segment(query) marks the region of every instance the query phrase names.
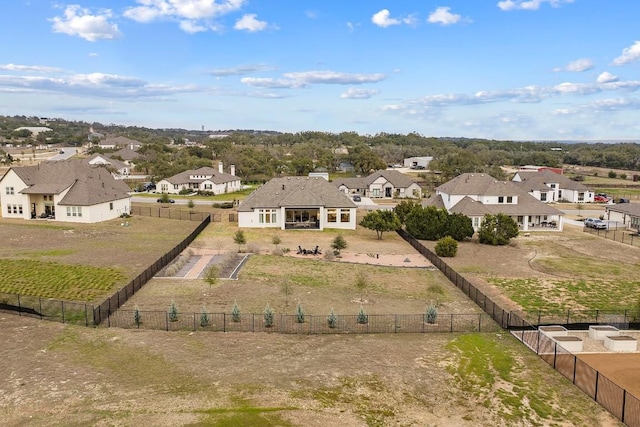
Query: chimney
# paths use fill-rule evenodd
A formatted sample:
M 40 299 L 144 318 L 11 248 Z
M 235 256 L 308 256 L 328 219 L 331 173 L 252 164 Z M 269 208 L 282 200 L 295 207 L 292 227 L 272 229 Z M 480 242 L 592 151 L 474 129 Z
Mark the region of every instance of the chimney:
M 223 162 L 220 161 L 218 164 L 218 171 L 219 173 L 223 173 Z
M 235 165 L 230 165 L 230 174 L 234 176 L 235 176 Z

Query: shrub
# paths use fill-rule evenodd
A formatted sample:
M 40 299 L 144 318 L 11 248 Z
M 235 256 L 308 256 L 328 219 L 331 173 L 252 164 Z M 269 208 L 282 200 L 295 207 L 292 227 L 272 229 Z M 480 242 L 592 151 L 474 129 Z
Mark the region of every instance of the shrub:
M 425 321 L 430 324 L 435 324 L 437 319 L 438 311 L 437 307 L 432 304 L 427 307 L 425 315 Z
M 296 322 L 299 323 L 304 323 L 305 321 L 305 314 L 303 309 L 300 303 L 298 303 L 296 309 Z
M 623 173 L 622 172 L 619 176 L 620 179 L 626 180 L 627 178 L 627 174 Z
M 450 236 L 446 236 L 439 240 L 437 242 L 435 246 L 435 251 L 438 256 L 443 257 L 455 257 L 457 253 L 458 246 L 458 242 Z
M 241 318 L 240 309 L 237 303 L 238 302 L 234 302 L 231 313 L 233 323 L 234 322 L 240 322 Z
M 337 317 L 335 313 L 333 307 L 328 317 L 327 318 L 327 323 L 329 328 L 333 328 L 332 329 L 337 327 Z
M 265 327 L 269 327 L 273 326 L 274 317 L 275 315 L 273 310 L 268 303 L 267 304 L 264 309 L 263 314 Z
M 614 171 L 610 170 L 608 173 L 608 177 L 611 178 L 615 178 L 617 177 L 617 173 Z
M 332 251 L 328 251 L 324 253 L 324 259 L 330 261 L 334 260 L 336 256 L 334 252 Z
M 478 234 L 480 243 L 495 245 L 505 245 L 509 244 L 510 239 L 517 236 L 519 233 L 518 226 L 514 219 L 507 215 L 500 213 L 496 215 L 485 214 L 480 230 Z M 575 208 L 579 210 L 583 208 L 579 203 Z
M 137 327 L 139 328 L 141 323 L 142 323 L 142 315 L 137 305 L 135 305 L 134 308 L 134 320 Z
M 210 321 L 209 316 L 207 312 L 205 307 L 203 307 L 200 316 L 200 326 L 203 327 L 203 328 L 208 326 Z
M 272 255 L 277 256 L 283 256 L 284 254 L 283 250 L 279 248 L 274 248 L 271 252 Z
M 172 300 L 168 312 L 169 320 L 173 322 L 178 321 L 178 310 L 175 301 Z
M 331 244 L 331 246 L 334 250 L 334 253 L 336 256 L 339 255 L 341 250 L 346 248 L 347 247 L 347 243 L 343 236 L 339 233 L 334 239 Z
M 259 254 L 261 249 L 260 245 L 259 245 L 255 243 L 250 243 L 246 245 L 246 252 L 250 253 Z
M 367 324 L 368 322 L 368 316 L 366 313 L 366 312 L 362 306 L 360 306 L 359 311 L 357 317 L 357 323 L 360 324 Z

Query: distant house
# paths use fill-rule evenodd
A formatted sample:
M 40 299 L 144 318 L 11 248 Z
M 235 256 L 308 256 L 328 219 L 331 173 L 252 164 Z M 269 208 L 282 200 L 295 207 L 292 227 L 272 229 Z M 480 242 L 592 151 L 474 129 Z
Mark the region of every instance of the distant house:
M 91 165 L 100 165 L 108 167 L 108 170 L 111 172 L 115 179 L 124 179 L 129 176 L 131 171 L 131 167 L 127 164 L 119 160 L 114 159 L 110 156 L 102 154 L 95 154 L 85 159 L 86 162 Z
M 405 168 L 416 169 L 429 169 L 429 164 L 434 158 L 430 156 L 423 156 L 421 157 L 416 157 L 404 158 L 403 164 Z
M 421 187 L 411 178 L 404 174 L 395 170 L 379 170 L 363 178 L 341 178 L 334 181 L 334 185 L 341 191 L 346 194 L 359 194 L 366 197 L 377 198 L 422 198 L 422 192 Z
M 554 172 L 548 169 L 536 171 L 517 171 L 512 180 L 520 185 L 530 194 L 537 199 L 543 202 L 549 202 L 566 201 L 572 203 L 590 203 L 594 202 L 594 192 L 588 189 L 584 184 L 572 180 L 563 175 Z
M 356 229 L 356 205 L 333 185 L 323 178 L 317 177 L 292 176 L 272 179 L 257 189 L 238 206 L 238 227 L 276 228 L 281 229 L 309 229 L 322 230 L 326 228 L 345 229 Z
M 518 224 L 521 230 L 525 231 L 542 227 L 550 227 L 562 232 L 564 213 L 536 199 L 515 182 L 511 181 L 500 181 L 486 174 L 478 174 L 466 173 L 458 176 L 436 188 L 436 192 L 433 196 L 422 203 L 423 206 L 433 206 L 446 209 L 449 213 L 461 213 L 471 218 L 474 230 L 478 230 L 482 223 L 483 217 L 488 214 L 496 215 L 500 213 L 512 217 Z
M 12 167 L 0 180 L 0 199 L 2 217 L 28 219 L 46 218 L 63 222 L 72 222 L 93 223 L 113 219 L 130 212 L 130 201 L 129 188 L 124 182 L 117 180 L 103 167 L 90 165 L 84 159 L 70 159 L 56 162 L 43 162 L 36 166 Z
M 121 158 L 125 164 L 130 165 L 134 165 L 135 161 L 142 158 L 143 156 L 137 152 L 138 147 L 132 144 L 132 145 L 123 148 L 110 154 L 109 157 L 116 158 Z
M 40 133 L 53 131 L 52 130 L 51 128 L 42 126 L 38 127 L 39 126 L 35 126 L 33 127 L 19 127 L 14 130 L 14 132 L 18 132 L 24 130 L 28 130 L 32 135 L 34 137 L 38 136 Z
M 132 150 L 136 150 L 142 146 L 141 142 L 122 136 L 116 137 L 108 137 L 103 140 L 100 140 L 98 143 L 99 148 L 104 149 L 114 149 L 128 147 Z
M 160 180 L 156 184 L 156 190 L 162 193 L 177 194 L 184 190 L 209 192 L 215 194 L 223 194 L 236 192 L 242 189 L 240 177 L 235 176 L 235 166 L 231 164 L 230 173 L 223 172 L 223 164 L 219 163 L 218 171 L 211 167 L 204 167 L 194 170 L 187 170 L 171 177 Z
M 619 222 L 625 225 L 627 229 L 635 230 L 640 232 L 640 204 L 634 203 L 622 203 L 605 206 L 605 216 L 607 220 Z

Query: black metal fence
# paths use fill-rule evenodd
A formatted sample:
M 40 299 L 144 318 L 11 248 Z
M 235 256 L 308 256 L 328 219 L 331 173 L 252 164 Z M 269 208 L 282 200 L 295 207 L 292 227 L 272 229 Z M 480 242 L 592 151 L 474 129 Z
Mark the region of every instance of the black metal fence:
M 223 216 L 219 213 L 214 213 L 191 210 L 185 210 L 177 209 L 171 206 L 164 206 L 158 207 L 154 206 L 134 205 L 131 208 L 131 215 L 153 217 L 180 220 L 201 221 L 200 222 L 204 221 L 207 216 L 210 216 L 212 222 L 221 222 Z
M 187 248 L 192 241 L 193 241 L 212 220 L 208 214 L 197 227 L 182 241 L 172 249 L 161 257 L 145 270 L 130 282 L 111 296 L 93 310 L 94 325 L 99 325 L 115 311 L 119 308 L 159 271 L 166 266 L 183 251 Z
M 152 311 L 118 310 L 110 315 L 107 321 L 107 326 L 132 329 L 207 331 L 218 332 L 266 332 L 288 334 L 324 334 L 347 333 L 424 333 L 447 332 L 496 332 L 502 330 L 487 314 L 438 314 L 432 323 L 428 322 L 424 314 L 406 314 L 366 315 L 366 322 L 361 324 L 359 315 L 335 315 L 335 319 L 330 323 L 328 315 L 305 315 L 302 323 L 297 315 L 274 314 L 272 324 L 268 327 L 263 314 L 246 313 L 234 318 L 233 314 L 221 313 L 179 313 L 173 317 L 170 312 Z
M 22 316 L 36 317 L 42 319 L 87 326 L 94 324 L 93 313 L 94 306 L 90 304 L 31 296 L 5 293 L 0 293 L 0 311 L 11 313 L 16 313 Z
M 519 331 L 511 330 L 512 335 L 522 342 L 537 354 L 543 360 L 568 379 L 582 391 L 593 399 L 628 426 L 633 427 L 640 427 L 640 399 L 616 383 L 575 355 L 565 349 L 551 338 L 542 333 L 534 326 L 527 324 Z
M 587 233 L 608 239 L 638 247 L 640 247 L 640 236 L 637 231 L 633 231 L 626 228 L 626 225 L 620 224 L 622 228 L 595 229 L 587 227 L 583 227 L 583 231 Z

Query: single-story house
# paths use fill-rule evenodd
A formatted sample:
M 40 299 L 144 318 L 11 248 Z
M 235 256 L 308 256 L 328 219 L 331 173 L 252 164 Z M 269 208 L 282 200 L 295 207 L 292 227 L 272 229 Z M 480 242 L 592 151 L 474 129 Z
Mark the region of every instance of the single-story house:
M 572 203 L 590 203 L 594 202 L 594 192 L 588 189 L 584 184 L 572 180 L 563 175 L 555 172 L 550 169 L 544 169 L 537 171 L 519 171 L 513 176 L 512 181 L 520 183 L 527 192 L 537 199 L 543 202 L 549 202 L 566 201 Z
M 326 228 L 339 229 L 356 229 L 356 204 L 324 178 L 316 177 L 293 176 L 272 179 L 257 189 L 239 204 L 238 210 L 238 227 L 276 228 L 283 229 L 309 229 L 322 230 Z
M 605 218 L 606 220 L 619 222 L 625 225 L 629 229 L 640 231 L 640 204 L 634 203 L 619 203 L 605 206 Z
M 512 181 L 500 181 L 487 174 L 464 173 L 437 187 L 434 195 L 422 203 L 423 206 L 435 206 L 439 208 L 444 208 L 451 213 L 461 213 L 471 218 L 473 226 L 476 231 L 480 228 L 484 216 L 488 214 L 494 215 L 501 213 L 512 217 L 523 231 L 542 228 L 548 228 L 562 231 L 564 213 L 538 200 L 526 192 L 520 185 Z
M 183 190 L 189 190 L 195 192 L 199 191 L 208 192 L 215 194 L 225 194 L 240 191 L 242 187 L 240 178 L 235 175 L 235 166 L 231 164 L 230 173 L 223 172 L 223 164 L 220 162 L 217 170 L 211 167 L 204 167 L 194 170 L 187 170 L 171 177 L 160 180 L 156 184 L 156 191 L 163 193 L 178 194 Z
M 422 198 L 422 189 L 413 179 L 406 175 L 395 170 L 379 170 L 363 178 L 341 178 L 334 181 L 334 185 L 341 191 L 346 194 L 359 194 L 366 197 L 377 198 Z
M 101 154 L 95 154 L 85 159 L 89 165 L 101 165 L 107 167 L 108 170 L 110 170 L 115 179 L 123 179 L 127 178 L 130 174 L 131 169 L 130 165 L 126 164 L 119 160 L 111 158 L 109 155 Z
M 35 219 L 46 218 L 64 222 L 94 223 L 116 218 L 131 211 L 129 188 L 123 181 L 117 180 L 102 166 L 92 166 L 82 159 L 71 159 L 55 162 L 43 162 L 36 166 L 12 167 L 0 180 L 0 192 L 1 216 L 7 218 Z
M 110 136 L 105 139 L 98 142 L 98 146 L 102 149 L 113 149 L 127 147 L 135 151 L 143 145 L 140 141 L 134 140 L 123 136 L 113 137 Z

